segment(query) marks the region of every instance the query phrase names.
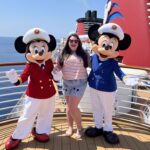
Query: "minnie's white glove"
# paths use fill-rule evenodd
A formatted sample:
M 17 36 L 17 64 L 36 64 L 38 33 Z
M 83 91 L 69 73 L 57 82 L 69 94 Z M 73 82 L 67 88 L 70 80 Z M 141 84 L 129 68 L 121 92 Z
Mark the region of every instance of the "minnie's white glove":
M 16 72 L 16 70 L 12 69 L 10 71 L 6 71 L 6 73 L 5 73 L 7 78 L 11 81 L 10 82 L 14 84 L 15 83 L 18 81 L 18 76 Z
M 62 79 L 62 71 L 58 70 L 54 68 L 52 72 L 53 77 L 55 81 L 58 81 Z
M 124 81 L 125 85 L 130 86 L 134 86 L 138 84 L 139 80 L 139 78 L 128 77 L 124 77 L 123 79 L 123 83 Z

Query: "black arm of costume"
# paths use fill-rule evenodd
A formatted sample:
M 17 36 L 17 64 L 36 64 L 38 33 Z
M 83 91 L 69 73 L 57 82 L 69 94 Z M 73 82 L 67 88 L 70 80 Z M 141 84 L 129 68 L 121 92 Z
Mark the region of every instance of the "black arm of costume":
M 15 83 L 13 84 L 17 86 L 20 85 L 20 80 L 19 80 Z

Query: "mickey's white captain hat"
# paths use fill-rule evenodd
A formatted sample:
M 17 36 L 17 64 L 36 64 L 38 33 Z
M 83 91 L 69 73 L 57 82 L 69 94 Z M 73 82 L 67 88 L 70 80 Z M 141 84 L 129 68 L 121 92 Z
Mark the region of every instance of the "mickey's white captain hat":
M 26 44 L 28 44 L 30 41 L 38 39 L 40 40 L 44 40 L 49 43 L 50 41 L 50 37 L 48 33 L 44 30 L 40 28 L 33 28 L 29 30 L 24 34 L 23 38 L 23 42 Z
M 109 23 L 102 25 L 98 30 L 99 34 L 108 33 L 110 33 L 118 37 L 120 39 L 118 40 L 123 40 L 124 38 L 124 33 L 121 27 L 118 25 L 114 23 Z

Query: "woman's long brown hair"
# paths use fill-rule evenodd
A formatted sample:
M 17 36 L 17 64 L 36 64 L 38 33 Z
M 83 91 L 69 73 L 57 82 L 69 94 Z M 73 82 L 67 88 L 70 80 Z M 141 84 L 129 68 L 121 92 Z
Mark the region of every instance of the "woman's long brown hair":
M 68 42 L 69 44 L 69 40 L 72 36 L 77 38 L 78 42 L 78 46 L 76 51 L 77 57 L 78 55 L 81 59 L 82 58 L 84 65 L 85 68 L 88 67 L 88 55 L 87 54 L 82 47 L 82 45 L 81 41 L 79 37 L 76 33 L 73 33 L 72 35 L 71 33 L 67 39 L 66 43 L 62 51 L 62 53 L 60 57 L 59 62 L 60 66 L 63 67 L 64 61 L 66 59 L 72 54 L 72 52 L 70 48 Z

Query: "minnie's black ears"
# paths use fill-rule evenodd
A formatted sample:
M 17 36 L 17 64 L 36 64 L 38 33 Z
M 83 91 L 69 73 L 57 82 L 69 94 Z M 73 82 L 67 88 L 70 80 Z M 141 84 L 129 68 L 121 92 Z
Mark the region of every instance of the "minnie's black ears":
M 56 40 L 54 36 L 49 34 L 50 40 L 49 44 L 48 42 L 49 51 L 53 51 L 56 47 Z
M 25 53 L 27 44 L 24 43 L 22 39 L 23 39 L 23 36 L 19 36 L 15 41 L 14 45 L 17 52 L 21 53 Z
M 91 40 L 96 42 L 99 37 L 98 28 L 101 26 L 99 24 L 95 24 L 91 26 L 88 31 L 88 35 Z
M 15 41 L 14 45 L 17 52 L 21 53 L 25 53 L 26 51 L 27 43 L 26 45 L 23 41 L 23 36 L 19 36 Z M 53 35 L 49 35 L 50 39 L 50 41 L 51 42 L 47 43 L 49 48 L 49 51 L 53 51 L 56 47 L 56 40 L 54 36 Z
M 122 50 L 126 50 L 128 47 L 129 49 L 129 47 L 131 43 L 131 39 L 130 35 L 129 35 L 125 33 L 124 35 L 124 39 L 120 41 L 119 42 L 119 48 L 117 49 Z

